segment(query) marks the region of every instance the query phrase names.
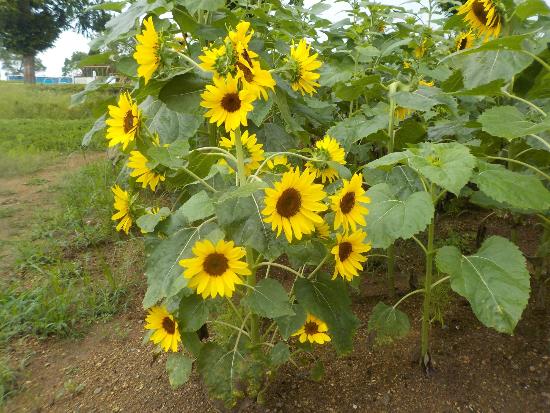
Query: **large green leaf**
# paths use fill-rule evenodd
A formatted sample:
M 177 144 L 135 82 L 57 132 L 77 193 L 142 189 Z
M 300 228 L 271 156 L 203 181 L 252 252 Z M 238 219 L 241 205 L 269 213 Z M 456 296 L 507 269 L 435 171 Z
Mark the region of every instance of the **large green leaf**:
M 329 276 L 321 276 L 316 280 L 310 280 L 303 278 L 299 278 L 295 284 L 295 290 L 297 301 L 310 313 L 327 323 L 332 342 L 338 353 L 344 353 L 352 350 L 352 339 L 359 322 L 351 310 L 351 301 L 348 295 L 346 282 L 340 279 L 331 280 Z
M 146 149 L 145 153 L 150 160 L 148 164 L 148 168 L 152 169 L 159 165 L 162 165 L 172 169 L 177 169 L 182 167 L 184 163 L 183 158 L 189 153 L 189 144 L 186 138 L 182 139 L 177 139 L 168 146 L 151 146 Z
M 461 190 L 469 180 L 476 162 L 475 157 L 470 153 L 469 148 L 459 143 L 453 142 L 451 143 L 441 143 L 437 144 L 427 143 L 420 144 L 417 150 L 412 151 L 414 154 L 409 157 L 408 162 L 409 166 L 414 169 L 434 183 L 458 196 Z
M 153 232 L 156 226 L 163 220 L 167 218 L 170 214 L 170 209 L 166 207 L 162 207 L 158 212 L 154 213 L 147 213 L 139 217 L 136 221 L 136 223 L 144 233 L 148 233 Z
M 320 85 L 325 86 L 331 87 L 340 82 L 344 82 L 348 80 L 352 77 L 354 68 L 354 63 L 350 58 L 345 58 L 338 61 L 333 61 L 326 63 L 324 63 L 320 70 L 321 74 L 319 81 Z
M 169 354 L 167 359 L 166 366 L 170 383 L 173 388 L 179 387 L 187 382 L 191 374 L 192 370 L 192 360 L 187 356 L 183 353 L 175 353 Z
M 188 9 L 190 13 L 194 13 L 199 10 L 208 11 L 214 11 L 221 8 L 225 5 L 225 0 L 178 0 L 179 4 L 184 6 Z
M 275 319 L 281 335 L 283 339 L 287 340 L 291 335 L 300 329 L 300 327 L 304 325 L 307 316 L 306 311 L 303 306 L 297 303 L 292 304 L 292 311 L 296 314 L 292 315 L 279 317 Z
M 224 400 L 231 400 L 233 391 L 232 372 L 233 374 L 232 362 L 234 359 L 234 352 L 228 352 L 218 344 L 211 342 L 204 345 L 200 352 L 197 362 L 197 368 L 210 392 L 213 395 Z
M 415 110 L 423 111 L 427 111 L 434 106 L 438 104 L 438 101 L 421 93 L 421 91 L 410 92 L 402 91 L 396 93 L 392 96 L 398 106 Z
M 545 131 L 550 130 L 550 119 L 546 118 L 543 122 L 537 123 L 532 122 L 526 119 L 524 115 L 514 106 L 497 106 L 487 110 L 477 119 L 482 125 L 482 130 L 494 136 L 505 138 L 509 140 L 516 138 L 533 134 L 538 134 Z
M 241 302 L 248 307 L 249 307 L 252 312 L 263 317 L 274 318 L 294 315 L 290 304 L 288 295 L 285 289 L 276 279 L 266 278 L 257 283 L 253 288 L 252 294 L 246 296 Z
M 470 256 L 464 256 L 455 246 L 446 246 L 439 249 L 436 255 L 436 263 L 439 270 L 451 276 L 451 288 L 469 301 L 476 316 L 484 324 L 495 329 L 500 332 L 512 333 L 522 314 L 528 302 L 530 289 L 530 276 L 526 266 L 526 261 L 518 247 L 507 239 L 497 236 L 492 236 L 484 242 L 478 252 Z
M 532 16 L 541 15 L 550 15 L 550 9 L 547 3 L 543 0 L 525 0 L 519 4 L 516 8 L 515 13 L 519 18 L 524 19 Z
M 212 201 L 204 189 L 192 196 L 178 209 L 177 214 L 180 216 L 185 218 L 187 222 L 191 223 L 200 220 L 204 219 L 214 214 L 214 205 Z
M 198 294 L 193 294 L 181 298 L 179 306 L 178 317 L 180 331 L 187 332 L 197 331 L 206 323 L 209 313 L 207 302 Z
M 380 183 L 372 187 L 367 191 L 367 195 L 371 198 L 371 202 L 368 206 L 369 210 L 369 215 L 367 215 L 368 237 L 374 248 L 386 248 L 392 244 L 397 238 L 407 239 L 424 230 L 430 223 L 434 215 L 434 207 L 430 196 L 426 191 L 415 192 L 407 196 L 397 197 L 397 189 L 384 183 Z
M 516 208 L 544 212 L 550 208 L 550 193 L 539 180 L 535 176 L 522 174 L 517 172 L 511 171 L 499 165 L 491 165 L 482 163 L 479 168 L 479 172 L 473 176 L 472 181 L 478 185 L 480 190 L 488 196 L 498 202 L 505 203 Z
M 368 325 L 368 331 L 376 334 L 376 341 L 382 343 L 390 342 L 398 338 L 404 337 L 410 331 L 410 323 L 407 315 L 401 311 L 392 306 L 388 306 L 380 301 L 373 309 L 369 318 Z
M 328 130 L 327 134 L 339 141 L 348 152 L 352 145 L 358 141 L 388 126 L 388 117 L 380 115 L 368 120 L 364 115 L 357 115 L 339 122 Z

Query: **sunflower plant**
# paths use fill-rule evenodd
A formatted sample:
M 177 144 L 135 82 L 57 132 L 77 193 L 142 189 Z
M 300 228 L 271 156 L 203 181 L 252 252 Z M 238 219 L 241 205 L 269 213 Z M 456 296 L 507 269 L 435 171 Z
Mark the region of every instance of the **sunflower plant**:
M 437 312 L 433 298 L 434 288 L 445 285 L 468 300 L 480 322 L 499 331 L 512 333 L 528 301 L 531 281 L 524 256 L 512 241 L 495 235 L 480 240 L 477 253 L 467 254 L 452 246 L 438 247 L 436 223 L 449 201 L 507 212 L 518 218 L 534 213 L 547 225 L 550 206 L 550 146 L 548 114 L 548 37 L 547 8 L 537 2 L 469 0 L 459 7 L 429 0 L 413 12 L 402 7 L 350 1 L 347 19 L 335 25 L 321 15 L 331 7 L 320 1 L 308 9 L 299 2 L 253 1 L 244 6 L 217 2 L 163 1 L 132 3 L 110 21 L 104 34 L 93 43 L 127 78 L 120 95 L 84 138 L 85 142 L 105 126 L 107 143 L 125 166 L 113 191 L 117 230 L 145 237 L 147 290 L 143 300 L 146 340 L 167 354 L 168 379 L 175 386 L 184 384 L 195 368 L 213 397 L 234 408 L 244 398 L 260 401 L 280 366 L 288 362 L 298 366 L 314 361 L 329 344 L 340 354 L 351 351 L 359 321 L 352 311 L 350 290 L 360 285 L 361 276 L 387 278 L 389 305 L 382 302 L 373 308 L 366 328 L 382 343 L 409 334 L 410 319 L 398 306 L 412 295 L 423 295 L 420 319 L 420 362 L 428 372 L 432 365 L 429 336 Z M 419 289 L 412 281 L 410 291 L 396 291 L 395 282 L 399 252 L 394 243 L 409 239 L 423 256 L 426 270 Z M 386 258 L 386 275 L 368 271 L 369 259 Z M 76 102 L 103 85 L 100 80 L 75 97 Z

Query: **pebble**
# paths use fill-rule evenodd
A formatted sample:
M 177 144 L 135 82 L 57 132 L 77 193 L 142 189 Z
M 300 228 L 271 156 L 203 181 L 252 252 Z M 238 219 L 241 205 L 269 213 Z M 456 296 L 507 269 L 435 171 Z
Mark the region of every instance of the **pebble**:
M 353 404 L 352 407 L 355 411 L 358 407 L 356 404 Z
M 537 370 L 536 369 L 534 366 L 530 366 L 529 369 L 532 373 L 533 372 Z
M 94 392 L 95 395 L 99 394 L 102 390 L 102 389 L 103 388 L 99 387 L 95 389 Z

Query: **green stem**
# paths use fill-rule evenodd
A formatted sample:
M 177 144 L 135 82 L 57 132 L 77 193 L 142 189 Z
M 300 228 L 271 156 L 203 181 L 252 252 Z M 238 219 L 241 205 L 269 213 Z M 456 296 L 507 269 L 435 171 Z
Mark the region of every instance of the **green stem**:
M 532 165 L 513 159 L 504 157 L 487 156 L 485 157 L 489 159 L 500 160 L 515 163 L 521 165 L 534 171 L 543 177 L 550 182 L 550 175 L 548 175 Z
M 531 57 L 543 66 L 546 70 L 550 71 L 550 65 L 549 65 L 542 59 L 536 55 L 528 51 L 524 50 L 519 50 L 519 52 L 521 52 Z
M 309 279 L 313 277 L 313 275 L 317 273 L 321 268 L 324 263 L 325 263 L 329 256 L 329 254 L 327 254 L 318 265 L 309 275 L 307 278 Z
M 182 170 L 188 174 L 207 188 L 211 191 L 213 192 L 217 192 L 217 190 L 197 175 L 185 167 L 181 167 Z
M 428 228 L 428 241 L 426 255 L 426 270 L 424 284 L 424 296 L 422 320 L 421 341 L 421 362 L 425 364 L 428 360 L 429 342 L 430 318 L 431 306 L 431 299 L 433 264 L 435 223 L 435 215 Z M 430 192 L 433 198 L 433 184 L 430 185 Z
M 273 262 L 261 262 L 254 267 L 256 268 L 266 266 L 272 266 L 280 268 L 290 272 L 299 277 L 303 277 L 303 275 L 297 271 L 287 266 Z
M 550 143 L 549 143 L 541 137 L 537 135 L 531 134 L 530 136 L 534 138 L 544 145 L 545 146 L 550 150 Z
M 536 105 L 529 101 L 515 95 L 511 94 L 507 91 L 503 91 L 504 94 L 508 97 L 512 99 L 514 99 L 523 103 L 529 106 L 541 114 L 545 117 L 547 116 L 546 112 L 540 108 Z
M 394 309 L 398 307 L 401 303 L 409 297 L 416 294 L 423 292 L 424 292 L 424 289 L 418 289 L 411 292 L 410 292 L 404 296 L 393 305 L 393 307 Z
M 212 324 L 217 324 L 225 326 L 233 329 L 250 338 L 250 335 L 245 331 L 241 328 L 229 323 L 217 320 L 209 320 L 211 321 L 207 321 L 207 323 Z
M 315 162 L 323 162 L 323 160 L 314 158 L 307 157 L 293 152 L 279 152 L 274 154 L 273 154 L 266 158 L 251 177 L 252 178 L 254 178 L 258 176 L 261 171 L 265 166 L 269 160 L 281 155 L 293 156 L 302 159 Z
M 235 146 L 237 158 L 237 174 L 239 183 L 242 187 L 246 182 L 246 173 L 244 157 L 244 152 L 241 139 L 241 132 L 239 127 L 235 131 Z
M 177 52 L 179 56 L 183 57 L 184 59 L 185 60 L 193 66 L 201 71 L 204 71 L 204 69 L 200 67 L 198 63 L 196 62 L 190 57 L 183 53 L 179 52 Z
M 208 127 L 209 129 L 209 144 L 213 147 L 217 147 L 218 143 L 217 136 L 217 128 L 215 123 L 209 123 Z
M 431 289 L 432 289 L 436 286 L 450 279 L 450 276 L 445 276 L 437 281 L 431 285 Z
M 386 279 L 388 292 L 391 299 L 393 299 L 395 295 L 395 245 L 391 244 L 387 250 L 387 275 Z

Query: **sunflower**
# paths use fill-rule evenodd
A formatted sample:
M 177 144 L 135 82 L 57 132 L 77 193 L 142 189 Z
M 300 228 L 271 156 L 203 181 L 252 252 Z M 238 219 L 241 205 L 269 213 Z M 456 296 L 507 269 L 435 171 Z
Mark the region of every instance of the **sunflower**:
M 459 51 L 468 49 L 472 47 L 475 39 L 474 35 L 473 35 L 470 30 L 469 32 L 464 32 L 460 33 L 456 39 L 456 51 Z
M 238 85 L 238 80 L 229 74 L 225 79 L 214 75 L 214 85 L 206 85 L 206 91 L 201 95 L 202 99 L 200 105 L 209 109 L 204 116 L 210 119 L 210 123 L 216 123 L 218 127 L 225 122 L 225 129 L 228 133 L 241 125 L 247 126 L 247 113 L 253 109 L 252 102 L 255 96 L 246 89 L 239 90 Z
M 173 353 L 178 351 L 178 345 L 181 340 L 180 333 L 178 329 L 178 324 L 173 315 L 168 312 L 165 306 L 155 306 L 149 309 L 149 313 L 146 318 L 146 322 L 145 329 L 151 330 L 155 330 L 149 340 L 156 344 L 160 344 L 164 351 L 168 352 L 170 349 Z
M 396 120 L 401 121 L 408 117 L 409 116 L 414 112 L 414 110 L 406 108 L 399 106 L 397 106 L 394 111 L 394 116 Z
M 326 323 L 321 320 L 310 314 L 307 314 L 305 323 L 299 330 L 292 334 L 292 336 L 299 336 L 300 343 L 306 342 L 306 340 L 312 343 L 325 344 L 323 343 L 331 341 L 331 337 L 327 334 L 328 330 L 328 327 Z
M 355 232 L 357 225 L 365 227 L 366 223 L 364 216 L 368 214 L 368 209 L 361 204 L 366 203 L 370 203 L 370 198 L 365 195 L 365 191 L 362 187 L 362 177 L 358 174 L 354 174 L 350 181 L 344 179 L 342 189 L 335 195 L 331 197 L 332 205 L 332 209 L 335 213 L 334 229 L 338 229 L 341 225 L 347 232 L 350 228 Z
M 131 151 L 130 156 L 128 160 L 128 167 L 134 170 L 130 174 L 131 177 L 137 177 L 136 181 L 142 183 L 142 188 L 145 188 L 149 185 L 152 191 L 155 191 L 156 187 L 160 181 L 164 181 L 165 179 L 164 175 L 158 174 L 149 168 L 146 164 L 149 162 L 148 158 L 144 156 L 141 152 L 137 151 Z
M 195 242 L 192 251 L 195 257 L 179 261 L 180 265 L 185 268 L 184 272 L 184 276 L 188 280 L 188 287 L 196 290 L 196 294 L 201 294 L 204 300 L 209 296 L 215 298 L 218 294 L 222 297 L 226 296 L 230 298 L 235 290 L 235 284 L 243 284 L 239 274 L 244 276 L 252 274 L 247 263 L 239 260 L 247 254 L 243 247 L 234 247 L 233 241 L 227 242 L 221 239 L 215 246 L 210 240 L 204 240 Z
M 237 77 L 241 80 L 247 89 L 253 94 L 255 98 L 259 98 L 260 96 L 265 100 L 267 100 L 268 96 L 266 89 L 269 88 L 273 90 L 276 83 L 273 79 L 270 72 L 261 68 L 260 63 L 256 61 L 250 61 L 250 65 L 245 65 L 240 61 L 236 64 L 239 69 Z
M 206 47 L 203 48 L 203 54 L 198 57 L 201 62 L 199 65 L 203 70 L 214 73 L 220 76 L 226 75 L 224 70 L 217 70 L 222 66 L 226 67 L 225 63 L 231 56 L 227 56 L 225 44 L 217 48 L 215 47 L 210 48 Z
M 332 248 L 331 253 L 334 254 L 336 263 L 333 275 L 334 280 L 338 275 L 350 282 L 354 277 L 359 275 L 357 270 L 363 270 L 363 267 L 361 263 L 367 261 L 367 257 L 361 254 L 368 252 L 371 248 L 371 244 L 363 242 L 367 235 L 364 231 L 360 230 L 349 234 L 337 234 L 337 244 Z
M 286 172 L 290 170 L 291 166 L 286 155 L 278 155 L 274 157 L 269 159 L 268 158 L 267 165 L 268 167 L 272 172 L 277 173 L 281 173 Z
M 485 36 L 484 41 L 488 41 L 491 37 L 498 38 L 501 30 L 501 15 L 495 4 L 492 0 L 469 0 L 458 9 L 458 15 L 464 15 L 463 20 L 470 25 L 472 29 L 476 30 L 479 36 Z
M 420 45 L 417 46 L 414 50 L 414 56 L 418 59 L 422 58 L 425 54 L 427 47 L 427 39 L 423 39 Z
M 249 43 L 253 35 L 254 31 L 252 30 L 248 33 L 250 26 L 250 22 L 242 21 L 236 25 L 236 30 L 227 32 L 229 33 L 225 40 L 227 42 L 231 42 L 235 48 L 239 53 L 248 48 Z
M 429 82 L 421 79 L 418 84 L 419 86 L 432 87 L 433 87 L 435 83 L 434 82 L 433 80 Z
M 321 159 L 321 161 L 307 161 L 306 166 L 316 173 L 316 177 L 321 179 L 323 185 L 326 181 L 333 182 L 338 176 L 338 171 L 327 164 L 326 161 L 332 161 L 344 165 L 345 163 L 345 151 L 339 144 L 337 140 L 327 135 L 321 140 L 316 142 L 316 149 L 313 156 L 317 159 Z
M 315 232 L 319 237 L 320 238 L 325 239 L 329 238 L 330 234 L 330 228 L 327 222 L 323 221 L 322 223 L 314 223 L 315 231 Z
M 264 159 L 264 152 L 262 144 L 257 143 L 256 135 L 254 134 L 249 135 L 249 131 L 244 131 L 241 136 L 241 142 L 243 147 L 245 160 L 245 167 L 247 175 L 258 168 Z M 236 137 L 234 132 L 230 131 L 230 139 L 223 137 L 220 142 L 220 146 L 235 154 L 235 141 Z M 222 164 L 228 164 L 223 159 L 218 162 Z M 228 166 L 230 172 L 235 172 L 232 167 Z
M 265 188 L 265 200 L 266 208 L 261 212 L 265 216 L 264 221 L 271 224 L 273 230 L 277 229 L 277 237 L 284 231 L 287 241 L 291 242 L 294 235 L 299 241 L 303 234 L 311 234 L 314 230 L 314 223 L 323 223 L 323 219 L 318 213 L 327 210 L 326 206 L 321 202 L 326 195 L 321 184 L 314 184 L 315 173 L 306 168 L 302 174 L 297 166 L 294 171 L 289 171 L 283 174 L 281 180 L 275 183 L 273 188 Z
M 152 17 L 147 18 L 143 22 L 145 28 L 142 32 L 136 36 L 137 44 L 135 53 L 132 55 L 138 64 L 137 72 L 139 77 L 143 77 L 146 85 L 158 67 L 160 62 L 159 52 L 160 46 L 159 36 L 155 29 Z
M 129 92 L 124 92 L 119 97 L 118 104 L 117 106 L 111 105 L 108 106 L 109 112 L 109 119 L 105 122 L 108 126 L 106 137 L 109 141 L 108 146 L 112 147 L 122 142 L 123 150 L 126 149 L 127 145 L 134 140 L 139 130 L 141 118 L 141 113 L 136 102 L 133 102 Z
M 293 43 L 290 52 L 290 58 L 287 60 L 291 68 L 291 86 L 294 91 L 300 91 L 303 96 L 306 92 L 311 96 L 315 90 L 320 85 L 316 81 L 321 75 L 315 71 L 323 64 L 317 59 L 318 55 L 317 53 L 310 55 L 310 46 L 306 44 L 306 39 L 302 39 L 296 47 Z
M 127 235 L 132 225 L 132 218 L 130 214 L 130 198 L 128 192 L 123 190 L 117 185 L 111 188 L 114 195 L 114 207 L 117 211 L 112 217 L 112 221 L 120 220 L 116 227 L 117 231 L 123 230 Z

